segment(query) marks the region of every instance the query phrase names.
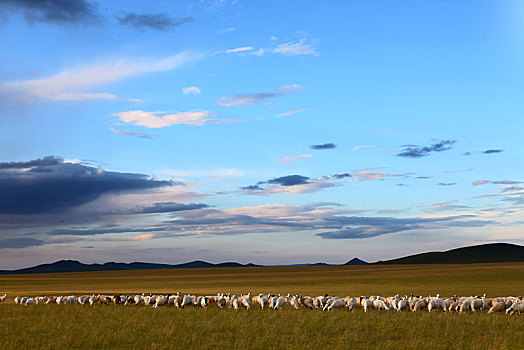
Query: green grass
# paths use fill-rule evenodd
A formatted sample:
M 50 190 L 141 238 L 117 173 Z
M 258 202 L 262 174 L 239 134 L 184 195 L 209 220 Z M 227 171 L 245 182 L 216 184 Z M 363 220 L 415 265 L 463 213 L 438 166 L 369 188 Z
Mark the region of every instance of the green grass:
M 93 349 L 121 348 L 176 349 L 200 348 L 205 349 L 346 349 L 350 348 L 417 349 L 524 349 L 524 316 L 480 313 L 472 314 L 412 312 L 372 312 L 364 314 L 361 309 L 351 312 L 341 310 L 330 312 L 285 309 L 281 311 L 253 309 L 249 311 L 220 310 L 213 306 L 208 310 L 188 308 L 184 309 L 131 306 L 97 305 L 93 307 L 78 305 L 39 305 L 30 308 L 12 304 L 12 298 L 16 296 L 105 293 L 173 292 L 178 291 L 199 294 L 213 294 L 217 292 L 248 293 L 301 293 L 305 295 L 334 294 L 341 296 L 410 294 L 472 295 L 486 293 L 491 296 L 524 294 L 524 263 L 499 264 L 404 266 L 337 266 L 200 269 L 74 273 L 27 275 L 0 275 L 0 294 L 7 292 L 9 296 L 8 303 L 0 305 L 0 348 L 5 349 L 60 349 L 64 348 Z

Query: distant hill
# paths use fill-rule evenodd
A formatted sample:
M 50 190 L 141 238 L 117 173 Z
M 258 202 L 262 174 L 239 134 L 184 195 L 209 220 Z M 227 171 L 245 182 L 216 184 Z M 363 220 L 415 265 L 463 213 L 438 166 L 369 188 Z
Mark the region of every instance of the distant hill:
M 15 270 L 0 270 L 0 274 L 25 274 L 44 273 L 67 272 L 103 271 L 126 270 L 164 269 L 183 268 L 200 268 L 223 267 L 244 267 L 257 266 L 259 265 L 249 264 L 244 265 L 239 263 L 229 262 L 214 264 L 202 261 L 196 261 L 174 265 L 138 262 L 128 263 L 123 263 L 109 262 L 102 264 L 84 264 L 75 260 L 62 260 L 48 264 L 42 264 L 37 266 Z
M 478 263 L 511 262 L 524 262 L 524 246 L 504 243 L 494 243 L 458 248 L 442 252 L 433 252 L 423 253 L 385 261 L 380 261 L 374 264 L 455 264 Z
M 352 259 L 344 264 L 345 265 L 364 265 L 368 264 L 368 263 L 356 257 Z

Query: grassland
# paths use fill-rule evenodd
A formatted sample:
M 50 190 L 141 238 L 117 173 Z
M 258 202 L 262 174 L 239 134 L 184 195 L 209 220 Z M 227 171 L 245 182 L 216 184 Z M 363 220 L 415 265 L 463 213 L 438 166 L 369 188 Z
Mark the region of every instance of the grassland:
M 16 295 L 65 295 L 69 294 L 187 292 L 198 294 L 214 294 L 218 292 L 245 293 L 300 293 L 306 295 L 328 294 L 341 296 L 410 294 L 472 295 L 486 293 L 491 296 L 524 294 L 524 263 L 503 263 L 499 264 L 403 266 L 342 266 L 197 269 L 72 273 L 28 275 L 0 275 L 0 294 L 6 292 L 10 297 L 7 304 L 0 304 L 0 348 L 5 349 L 28 348 L 32 349 L 75 348 L 81 349 L 136 348 L 159 349 L 217 348 L 222 349 L 343 349 L 354 348 L 415 349 L 426 348 L 451 349 L 524 349 L 524 317 L 485 313 L 468 314 L 371 312 L 365 315 L 360 309 L 353 312 L 344 311 L 326 312 L 288 309 L 281 311 L 253 309 L 249 311 L 218 310 L 215 306 L 208 310 L 187 308 L 181 311 L 173 308 L 154 309 L 143 306 L 118 307 L 111 305 L 82 306 L 40 305 L 30 308 L 12 304 L 12 297 Z

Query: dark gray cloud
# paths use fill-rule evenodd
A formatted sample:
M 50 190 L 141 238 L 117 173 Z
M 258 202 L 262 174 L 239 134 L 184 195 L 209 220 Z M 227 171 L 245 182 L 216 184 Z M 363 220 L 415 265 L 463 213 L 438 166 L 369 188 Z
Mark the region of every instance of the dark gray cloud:
M 458 184 L 454 182 L 452 183 L 438 183 L 439 186 L 452 186 Z
M 332 178 L 336 179 L 340 179 L 349 178 L 353 176 L 349 173 L 338 173 L 340 174 L 336 174 L 332 175 Z
M 429 146 L 425 146 L 423 147 L 411 145 L 404 145 L 405 148 L 399 153 L 398 152 L 397 156 L 408 158 L 419 158 L 423 157 L 428 156 L 433 152 L 440 152 L 452 149 L 452 145 L 457 142 L 454 140 L 443 140 Z
M 27 237 L 23 237 L 21 238 L 10 238 L 0 239 L 0 249 L 11 248 L 16 249 L 20 248 L 24 248 L 43 245 L 47 243 L 46 242 L 38 239 Z
M 308 183 L 310 178 L 308 177 L 303 176 L 299 175 L 287 175 L 289 176 L 285 176 L 271 179 L 267 181 L 267 183 L 272 184 L 277 184 L 283 186 L 291 186 L 307 184 Z
M 147 30 L 149 29 L 161 31 L 165 31 L 194 21 L 194 19 L 190 17 L 177 18 L 169 17 L 166 13 L 151 14 L 147 14 L 127 13 L 121 17 L 116 17 L 119 24 L 132 27 L 141 31 Z
M 44 22 L 61 25 L 66 24 L 76 24 L 80 23 L 87 24 L 99 22 L 100 18 L 96 11 L 95 6 L 88 1 L 84 0 L 0 0 L 0 11 L 8 14 L 15 11 L 21 11 L 25 20 L 29 23 Z
M 490 181 L 490 183 L 494 184 L 511 185 L 515 185 L 523 183 L 522 181 L 506 180 L 500 180 L 498 181 Z
M 263 188 L 258 185 L 248 185 L 250 186 L 241 187 L 241 190 L 254 191 L 263 190 Z
M 310 148 L 317 150 L 333 149 L 336 148 L 336 145 L 332 143 L 323 143 L 325 144 L 321 144 L 311 145 Z
M 137 214 L 143 214 L 164 213 L 177 212 L 182 211 L 199 209 L 208 208 L 209 205 L 202 203 L 191 203 L 187 204 L 172 202 L 159 202 L 151 206 L 131 211 L 130 213 Z
M 0 163 L 0 213 L 11 214 L 32 214 L 50 212 L 57 210 L 66 210 L 92 201 L 104 194 L 113 193 L 136 192 L 179 184 L 171 181 L 159 181 L 142 174 L 112 172 L 82 164 L 65 162 L 62 158 L 50 156 L 40 159 L 24 162 Z
M 503 150 L 497 149 L 488 149 L 490 150 L 486 150 L 481 153 L 486 154 L 492 154 L 499 153 L 503 152 Z

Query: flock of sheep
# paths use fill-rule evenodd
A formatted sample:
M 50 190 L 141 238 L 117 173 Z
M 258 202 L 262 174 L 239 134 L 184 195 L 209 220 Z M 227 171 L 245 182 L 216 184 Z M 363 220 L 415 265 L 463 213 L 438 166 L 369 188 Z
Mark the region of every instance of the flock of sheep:
M 516 314 L 524 314 L 524 301 L 522 296 L 516 297 L 505 297 L 487 298 L 486 295 L 480 296 L 440 298 L 440 295 L 424 297 L 411 295 L 402 297 L 398 295 L 389 297 L 375 296 L 354 298 L 349 296 L 342 298 L 335 296 L 324 295 L 315 297 L 298 295 L 288 296 L 269 294 L 261 294 L 251 297 L 251 293 L 244 295 L 236 295 L 220 293 L 206 296 L 171 294 L 148 295 L 144 293 L 140 295 L 98 295 L 39 297 L 15 297 L 14 302 L 21 305 L 32 306 L 39 304 L 80 304 L 84 305 L 105 304 L 128 305 L 146 305 L 155 308 L 172 306 L 178 308 L 183 308 L 187 306 L 207 308 L 214 303 L 219 309 L 226 308 L 237 310 L 242 308 L 250 310 L 253 304 L 263 309 L 267 307 L 277 310 L 281 310 L 287 306 L 297 310 L 303 307 L 313 310 L 331 311 L 337 309 L 347 309 L 351 311 L 359 307 L 365 312 L 372 310 L 394 310 L 398 312 L 410 310 L 414 312 L 426 310 L 430 312 L 438 310 L 445 312 L 474 312 L 488 310 L 487 313 L 504 312 L 511 315 Z M 0 303 L 6 299 L 7 295 L 0 296 Z

